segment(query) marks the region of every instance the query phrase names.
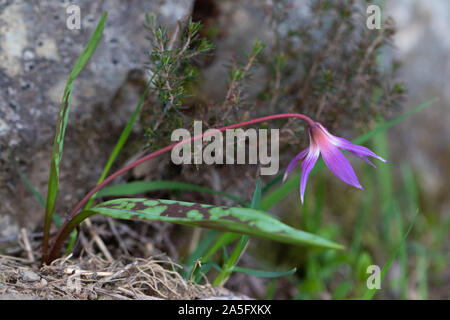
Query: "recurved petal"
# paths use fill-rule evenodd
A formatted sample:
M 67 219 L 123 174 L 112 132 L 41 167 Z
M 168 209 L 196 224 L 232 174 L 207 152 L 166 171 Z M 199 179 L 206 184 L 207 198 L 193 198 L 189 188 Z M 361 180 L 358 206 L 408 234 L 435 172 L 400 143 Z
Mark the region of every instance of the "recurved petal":
M 302 168 L 300 183 L 300 195 L 302 204 L 303 206 L 304 199 L 304 195 L 308 178 L 308 177 L 316 162 L 320 154 L 320 149 L 316 146 L 312 144 L 311 145 L 308 152 L 301 166 Z
M 334 145 L 340 148 L 348 151 L 372 165 L 375 166 L 371 162 L 367 160 L 368 156 L 376 158 L 384 162 L 388 162 L 388 161 L 377 155 L 369 149 L 365 147 L 358 145 L 352 143 L 344 138 L 339 137 L 335 136 L 328 132 L 328 130 L 318 123 L 318 125 L 321 130 L 326 136 L 328 141 Z
M 339 137 L 333 136 L 333 139 L 329 139 L 334 145 L 350 152 L 359 157 L 363 159 L 369 157 L 367 156 L 373 157 L 377 159 L 386 163 L 388 162 L 388 161 L 377 155 L 374 152 L 367 148 L 359 145 L 354 144 L 347 140 Z
M 334 145 L 328 142 L 321 141 L 323 142 L 319 145 L 324 161 L 330 170 L 343 181 L 348 184 L 363 190 L 363 188 L 359 182 L 357 177 L 353 169 L 348 161 L 345 157 L 343 153 Z
M 300 160 L 304 158 L 307 153 L 309 149 L 309 147 L 302 151 L 295 157 L 291 161 L 288 165 L 284 174 L 282 183 L 284 183 L 286 180 L 288 176 L 292 171 Z

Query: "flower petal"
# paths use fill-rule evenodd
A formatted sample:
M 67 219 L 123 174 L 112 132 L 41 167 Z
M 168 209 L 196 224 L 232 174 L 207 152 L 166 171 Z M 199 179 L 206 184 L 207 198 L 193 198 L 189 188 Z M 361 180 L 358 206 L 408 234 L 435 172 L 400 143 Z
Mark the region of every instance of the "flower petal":
M 344 182 L 357 188 L 363 190 L 363 188 L 359 182 L 357 177 L 353 169 L 348 161 L 340 150 L 335 146 L 327 140 L 321 140 L 319 145 L 322 156 L 326 164 L 330 170 Z
M 308 153 L 301 166 L 302 168 L 300 183 L 300 192 L 301 202 L 303 206 L 304 199 L 304 195 L 306 187 L 307 180 L 309 175 L 315 164 L 320 154 L 320 150 L 315 144 L 311 143 Z
M 348 151 L 367 162 L 375 167 L 367 158 L 368 156 L 376 158 L 383 162 L 387 163 L 388 161 L 377 155 L 369 149 L 365 147 L 351 143 L 351 142 L 343 138 L 335 136 L 328 132 L 329 131 L 319 124 L 318 125 L 322 131 L 326 136 L 329 142 L 330 142 L 337 147 Z
M 286 169 L 285 173 L 283 177 L 282 183 L 284 183 L 286 181 L 287 177 L 295 167 L 300 160 L 304 158 L 307 153 L 309 149 L 309 147 L 299 153 L 288 165 Z
M 364 157 L 369 157 L 367 156 L 373 157 L 383 162 L 387 163 L 388 161 L 381 157 L 377 155 L 369 149 L 365 147 L 358 145 L 356 145 L 347 140 L 343 138 L 335 137 L 337 141 L 336 146 L 348 151 L 361 158 Z

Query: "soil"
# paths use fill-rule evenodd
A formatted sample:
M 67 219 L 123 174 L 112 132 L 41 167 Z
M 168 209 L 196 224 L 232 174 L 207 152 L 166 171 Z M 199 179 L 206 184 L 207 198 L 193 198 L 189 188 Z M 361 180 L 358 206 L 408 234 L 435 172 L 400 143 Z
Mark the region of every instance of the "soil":
M 87 255 L 80 258 L 74 259 L 70 256 L 56 260 L 49 266 L 39 267 L 39 262 L 32 262 L 26 259 L 8 256 L 0 256 L 0 300 L 23 299 L 39 300 L 43 299 L 50 300 L 58 299 L 95 300 L 99 299 L 128 300 L 183 299 L 248 299 L 248 297 L 237 295 L 222 287 L 214 287 L 209 284 L 203 285 L 194 284 L 182 278 L 180 274 L 175 271 L 176 264 L 164 255 L 154 256 L 146 259 L 123 257 L 112 262 L 105 261 L 98 255 L 93 256 Z

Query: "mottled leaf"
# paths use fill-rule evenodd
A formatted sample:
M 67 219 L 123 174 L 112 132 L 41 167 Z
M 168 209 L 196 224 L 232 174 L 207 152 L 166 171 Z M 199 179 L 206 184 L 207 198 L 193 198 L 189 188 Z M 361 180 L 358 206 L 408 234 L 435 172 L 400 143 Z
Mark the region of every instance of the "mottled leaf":
M 114 218 L 134 220 L 164 221 L 194 227 L 201 227 L 256 236 L 290 244 L 301 245 L 307 245 L 337 249 L 342 249 L 342 246 L 319 236 L 295 229 L 283 223 L 269 214 L 263 211 L 247 208 L 218 206 L 169 200 L 152 200 L 146 199 L 134 198 L 132 199 L 116 199 L 102 203 L 82 213 L 100 214 Z

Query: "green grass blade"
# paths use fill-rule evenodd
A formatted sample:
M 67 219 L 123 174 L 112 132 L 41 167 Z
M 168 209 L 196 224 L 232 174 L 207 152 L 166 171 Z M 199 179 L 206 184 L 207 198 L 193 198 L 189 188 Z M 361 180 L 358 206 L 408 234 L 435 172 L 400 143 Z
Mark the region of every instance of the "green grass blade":
M 140 100 L 138 104 L 126 125 L 119 138 L 111 154 L 110 155 L 98 181 L 97 180 L 97 185 L 103 182 L 117 157 L 119 153 L 122 149 L 128 138 L 132 129 L 134 123 L 137 117 L 140 112 L 141 107 L 148 93 L 150 86 L 151 82 L 150 80 L 140 98 Z M 95 195 L 85 204 L 85 209 L 89 208 L 91 205 L 95 196 Z
M 258 177 L 257 183 L 252 199 L 251 206 L 249 206 L 253 209 L 259 209 L 261 200 L 261 192 L 262 194 L 261 185 L 261 181 Z
M 392 248 L 391 242 L 397 243 L 399 239 L 391 239 L 392 234 L 396 227 L 397 227 L 394 221 L 396 215 L 395 208 L 395 203 L 393 189 L 393 176 L 391 170 L 391 166 L 379 166 L 375 171 L 379 188 L 381 211 L 382 240 L 390 251 Z M 382 154 L 384 157 L 389 158 L 389 151 L 387 139 L 387 135 L 383 132 L 374 137 L 374 152 L 378 154 Z
M 71 83 L 75 79 L 85 66 L 95 51 L 99 43 L 102 36 L 103 31 L 105 22 L 107 17 L 107 12 L 104 12 L 98 24 L 87 45 L 80 56 L 77 60 L 69 76 L 68 83 Z
M 277 278 L 287 276 L 294 274 L 297 270 L 296 268 L 286 271 L 268 271 L 252 269 L 248 268 L 238 267 L 234 267 L 232 272 L 238 272 L 258 277 L 267 278 Z
M 353 140 L 353 143 L 358 144 L 363 143 L 370 140 L 374 136 L 381 132 L 385 131 L 390 128 L 414 114 L 426 108 L 440 99 L 438 98 L 433 98 L 422 104 L 403 114 L 390 121 L 382 123 L 372 130 L 368 132 Z
M 223 247 L 237 240 L 240 236 L 241 235 L 233 233 L 227 232 L 223 232 L 217 239 L 215 243 L 210 246 L 209 250 L 203 255 L 202 260 L 204 262 L 211 258 L 213 254 Z
M 138 181 L 106 187 L 102 189 L 97 193 L 97 197 L 108 196 L 127 196 L 145 193 L 150 191 L 167 190 L 193 191 L 198 192 L 202 192 L 225 197 L 234 201 L 239 204 L 244 205 L 248 202 L 229 193 L 222 192 L 188 183 L 173 181 Z
M 134 220 L 162 221 L 194 227 L 208 228 L 236 233 L 251 235 L 281 242 L 297 245 L 304 245 L 336 249 L 342 249 L 342 246 L 319 236 L 295 229 L 283 223 L 269 214 L 263 211 L 245 208 L 217 206 L 199 204 L 170 200 L 151 200 L 145 199 L 133 198 L 131 199 L 118 199 L 105 202 L 98 205 L 88 210 L 91 214 L 97 213 L 114 218 Z
M 69 76 L 65 87 L 57 123 L 54 142 L 52 150 L 50 170 L 46 206 L 46 210 L 43 243 L 43 258 L 45 259 L 47 252 L 50 225 L 57 196 L 59 181 L 59 168 L 62 157 L 64 138 L 68 120 L 70 105 L 70 97 L 73 86 L 73 82 L 79 73 L 85 66 L 97 47 L 102 35 L 107 14 L 105 11 L 87 45 L 76 62 Z
M 419 111 L 420 111 L 431 105 L 431 104 L 439 100 L 438 98 L 434 98 L 418 106 L 410 111 L 403 114 L 390 121 L 381 124 L 369 132 L 351 141 L 356 144 L 361 144 L 370 140 L 373 136 L 390 128 L 403 120 Z M 298 188 L 300 180 L 300 174 L 296 174 L 292 179 L 286 180 L 288 181 L 277 189 L 268 194 L 261 202 L 261 210 L 268 210 L 281 200 L 294 189 Z M 322 159 L 315 167 L 310 176 L 314 174 L 319 170 L 325 167 Z

